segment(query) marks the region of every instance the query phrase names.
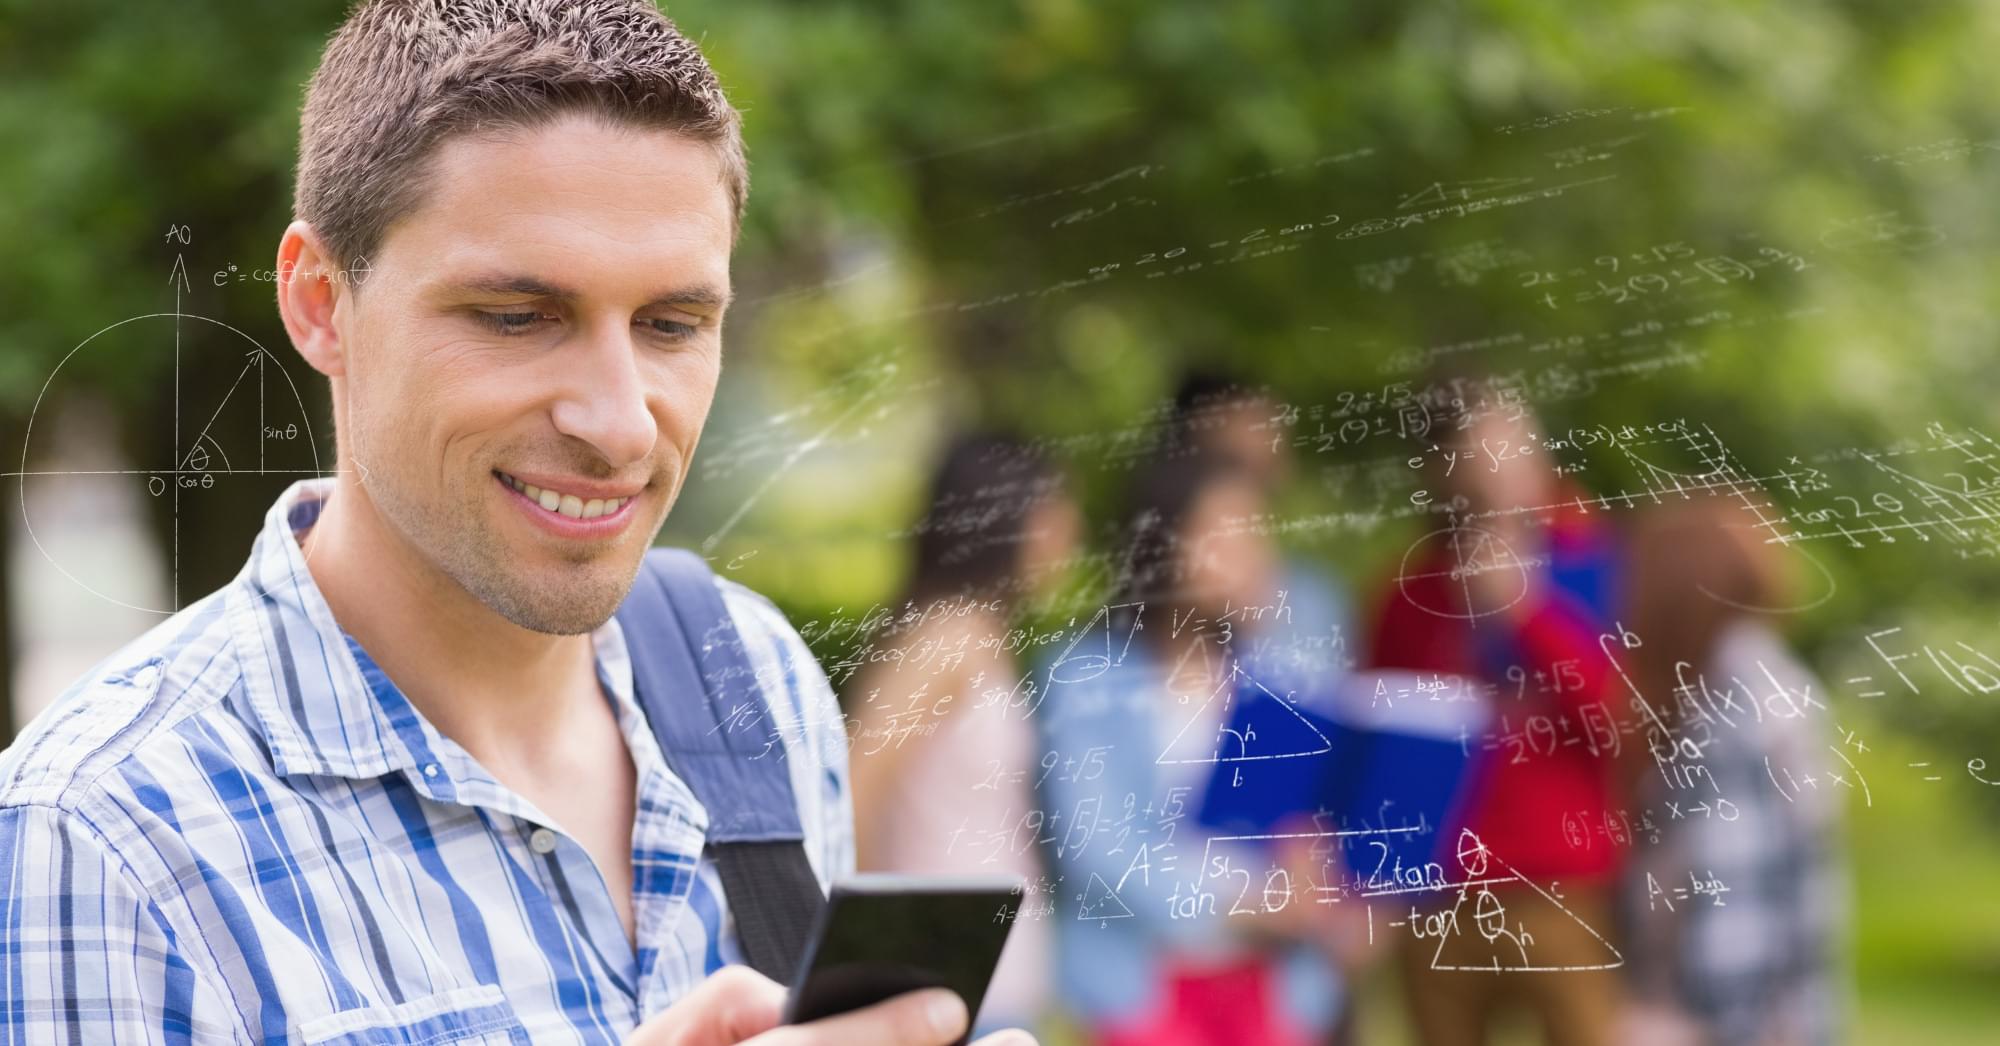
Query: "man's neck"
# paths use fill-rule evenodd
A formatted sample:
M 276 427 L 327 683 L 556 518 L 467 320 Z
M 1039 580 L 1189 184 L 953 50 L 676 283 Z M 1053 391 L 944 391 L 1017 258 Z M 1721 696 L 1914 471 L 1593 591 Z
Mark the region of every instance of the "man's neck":
M 594 649 L 589 635 L 556 636 L 527 630 L 500 616 L 416 553 L 384 520 L 350 473 L 343 472 L 304 543 L 308 568 L 340 627 L 355 638 L 425 718 L 490 769 L 534 764 L 536 753 L 570 721 L 578 700 L 601 700 L 594 683 Z

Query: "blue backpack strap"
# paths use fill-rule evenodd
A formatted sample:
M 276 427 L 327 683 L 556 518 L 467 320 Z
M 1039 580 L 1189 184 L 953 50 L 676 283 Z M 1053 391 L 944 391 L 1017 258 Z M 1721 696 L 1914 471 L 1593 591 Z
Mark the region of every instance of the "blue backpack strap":
M 659 548 L 648 551 L 635 584 L 617 613 L 632 665 L 636 697 L 670 766 L 686 782 L 708 813 L 706 848 L 716 863 L 747 962 L 781 984 L 790 982 L 825 899 L 809 862 L 787 762 L 771 742 L 777 737 L 769 707 L 713 575 L 704 561 L 686 550 Z

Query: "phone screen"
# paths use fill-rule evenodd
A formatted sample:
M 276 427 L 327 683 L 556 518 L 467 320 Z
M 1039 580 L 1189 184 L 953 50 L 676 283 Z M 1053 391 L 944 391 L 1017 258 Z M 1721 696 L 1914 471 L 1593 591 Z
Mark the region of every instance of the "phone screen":
M 881 875 L 857 876 L 834 883 L 812 944 L 791 989 L 785 1016 L 786 1023 L 801 1023 L 855 1010 L 922 987 L 947 987 L 958 993 L 975 1018 L 1023 899 L 1023 886 L 1012 878 Z

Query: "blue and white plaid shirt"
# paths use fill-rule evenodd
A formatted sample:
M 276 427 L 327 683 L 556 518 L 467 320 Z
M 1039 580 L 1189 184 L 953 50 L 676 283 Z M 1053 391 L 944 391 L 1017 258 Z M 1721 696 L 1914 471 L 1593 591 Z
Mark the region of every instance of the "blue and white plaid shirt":
M 639 778 L 632 846 L 637 954 L 584 847 L 431 726 L 336 623 L 304 564 L 298 541 L 315 522 L 333 483 L 320 478 L 295 484 L 272 508 L 245 568 L 232 583 L 157 625 L 64 693 L 0 757 L 0 1040 L 11 1042 L 611 1043 L 740 954 L 713 861 L 701 861 L 707 813 L 667 764 L 636 704 L 624 641 L 615 619 L 593 634 L 600 683 L 614 705 Z M 720 581 L 783 743 L 811 862 L 823 885 L 853 866 L 845 736 L 827 679 L 780 612 L 747 589 Z

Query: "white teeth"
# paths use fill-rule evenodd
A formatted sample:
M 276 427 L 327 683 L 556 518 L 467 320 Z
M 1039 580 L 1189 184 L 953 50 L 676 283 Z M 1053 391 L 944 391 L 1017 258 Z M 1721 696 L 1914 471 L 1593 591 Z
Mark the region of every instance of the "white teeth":
M 563 494 L 527 483 L 503 472 L 501 476 L 513 488 L 548 511 L 579 519 L 591 519 L 616 513 L 630 498 L 592 499 L 587 501 L 576 495 Z

